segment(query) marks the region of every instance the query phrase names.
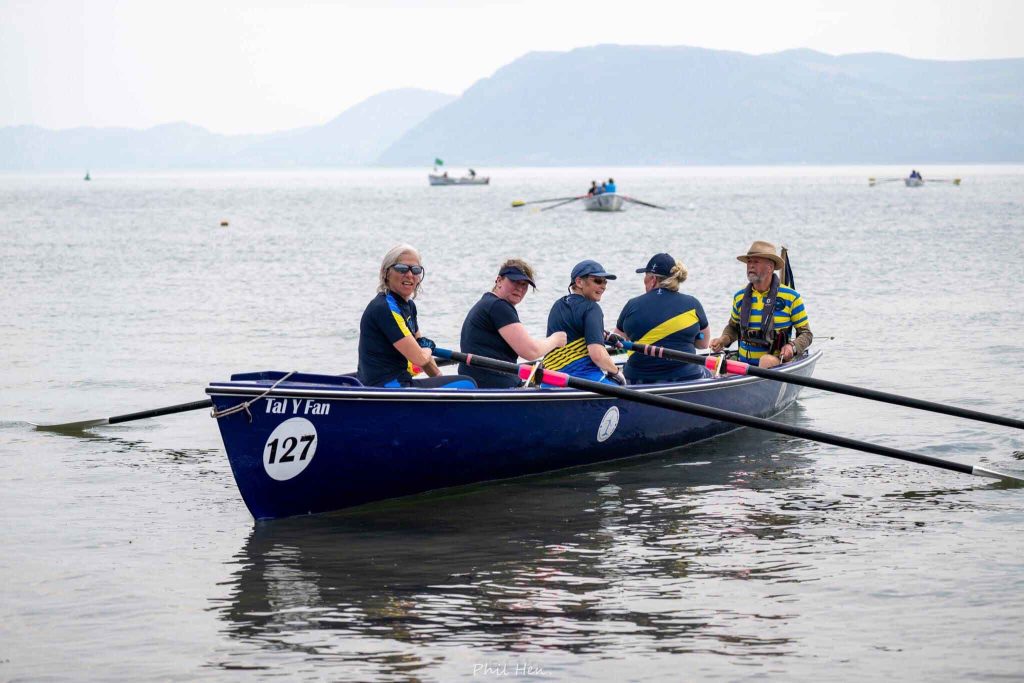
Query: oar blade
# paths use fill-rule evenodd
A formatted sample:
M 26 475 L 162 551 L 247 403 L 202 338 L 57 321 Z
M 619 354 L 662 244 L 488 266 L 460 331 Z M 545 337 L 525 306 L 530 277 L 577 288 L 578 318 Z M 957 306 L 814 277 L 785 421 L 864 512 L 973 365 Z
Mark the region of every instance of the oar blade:
M 56 424 L 45 424 L 29 423 L 38 431 L 73 432 L 82 431 L 94 427 L 109 424 L 109 418 L 103 418 L 101 419 L 95 419 Z
M 975 465 L 972 469 L 972 474 L 979 476 L 996 479 L 1008 484 L 1018 487 L 1024 486 L 1024 477 L 998 471 L 983 467 L 979 465 Z

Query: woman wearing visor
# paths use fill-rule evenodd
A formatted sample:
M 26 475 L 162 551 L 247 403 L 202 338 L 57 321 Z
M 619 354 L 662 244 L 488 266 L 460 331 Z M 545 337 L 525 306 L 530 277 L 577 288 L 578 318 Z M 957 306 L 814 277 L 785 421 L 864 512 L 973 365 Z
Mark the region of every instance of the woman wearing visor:
M 462 326 L 460 347 L 462 352 L 498 359 L 508 362 L 515 362 L 520 357 L 530 362 L 567 343 L 565 332 L 556 332 L 544 339 L 534 339 L 520 321 L 515 307 L 524 299 L 530 286 L 535 287 L 533 270 L 526 262 L 519 259 L 509 259 L 501 265 L 492 290 L 483 294 L 480 300 L 469 311 Z M 504 373 L 493 372 L 479 367 L 460 364 L 459 373 L 473 378 L 480 388 L 508 388 L 518 386 L 519 380 L 514 376 Z
M 363 385 L 392 388 L 419 387 L 474 388 L 473 380 L 459 376 L 443 376 L 432 357 L 433 342 L 420 334 L 414 300 L 425 274 L 418 251 L 410 245 L 402 244 L 394 247 L 384 256 L 379 273 L 378 293 L 365 309 L 360 321 L 357 377 Z M 414 365 L 421 368 L 430 378 L 413 381 Z

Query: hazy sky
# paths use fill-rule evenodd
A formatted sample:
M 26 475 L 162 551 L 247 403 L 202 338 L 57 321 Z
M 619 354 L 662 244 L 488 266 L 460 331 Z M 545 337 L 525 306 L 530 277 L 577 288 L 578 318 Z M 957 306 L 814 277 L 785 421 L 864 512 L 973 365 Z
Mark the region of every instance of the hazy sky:
M 803 46 L 832 54 L 881 51 L 928 59 L 1024 58 L 1024 2 L 1013 0 L 742 0 L 588 1 L 528 0 L 436 1 L 390 0 L 285 2 L 228 0 L 29 0 L 0 0 L 0 125 L 34 124 L 50 128 L 121 126 L 140 128 L 182 120 L 222 133 L 265 132 L 322 123 L 379 91 L 412 86 L 456 94 L 528 51 L 562 51 L 595 44 L 688 45 L 758 54 Z

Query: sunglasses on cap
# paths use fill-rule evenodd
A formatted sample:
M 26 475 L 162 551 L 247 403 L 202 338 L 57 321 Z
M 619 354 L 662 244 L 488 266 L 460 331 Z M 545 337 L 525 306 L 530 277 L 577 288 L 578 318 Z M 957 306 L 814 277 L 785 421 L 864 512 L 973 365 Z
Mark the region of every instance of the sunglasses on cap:
M 423 274 L 425 270 L 421 265 L 410 265 L 402 263 L 398 263 L 391 266 L 392 269 L 401 274 L 405 274 L 410 272 L 414 275 L 418 276 Z

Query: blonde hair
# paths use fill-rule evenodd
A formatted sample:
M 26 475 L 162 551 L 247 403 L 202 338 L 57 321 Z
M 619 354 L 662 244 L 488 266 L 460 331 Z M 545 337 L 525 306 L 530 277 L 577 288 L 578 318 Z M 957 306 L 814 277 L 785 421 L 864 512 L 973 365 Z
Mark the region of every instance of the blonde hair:
M 517 268 L 531 280 L 535 281 L 534 272 L 532 268 L 528 263 L 521 259 L 515 258 L 511 258 L 503 262 L 498 269 L 500 278 L 500 272 L 505 269 L 511 267 Z M 495 284 L 495 289 L 497 286 L 497 281 Z
M 383 257 L 379 273 L 378 293 L 385 293 L 388 291 L 387 280 L 387 275 L 390 268 L 399 263 L 403 256 L 410 255 L 414 257 L 422 266 L 422 260 L 418 251 L 412 245 L 402 243 L 393 247 Z M 419 291 L 422 281 L 422 277 L 417 283 L 412 299 Z
M 669 275 L 661 279 L 655 287 L 660 288 L 675 292 L 679 290 L 679 286 L 688 278 L 688 270 L 682 262 L 676 260 L 674 265 Z

